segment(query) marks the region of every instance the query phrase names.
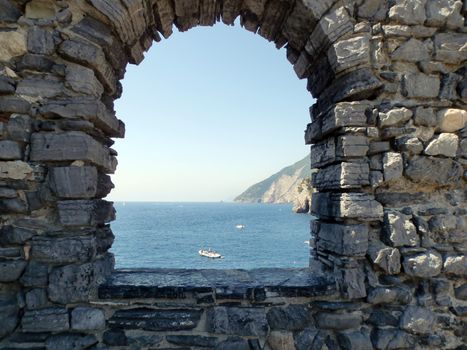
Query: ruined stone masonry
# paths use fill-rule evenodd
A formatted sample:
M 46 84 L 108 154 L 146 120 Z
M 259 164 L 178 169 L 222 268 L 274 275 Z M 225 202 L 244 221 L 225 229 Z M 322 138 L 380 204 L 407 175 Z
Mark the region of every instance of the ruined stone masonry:
M 311 349 L 467 349 L 467 210 L 466 206 L 467 156 L 467 36 L 465 22 L 467 3 L 457 0 L 0 0 L 0 348 L 5 349 Z M 313 242 L 309 269 L 202 270 L 113 270 L 114 258 L 108 251 L 114 238 L 109 223 L 116 217 L 112 204 L 103 199 L 113 187 L 110 177 L 118 165 L 112 139 L 124 136 L 124 125 L 115 115 L 113 103 L 122 93 L 121 83 L 127 63 L 138 64 L 153 43 L 170 37 L 175 27 L 182 32 L 199 25 L 210 26 L 220 21 L 230 26 L 238 16 L 243 27 L 287 50 L 287 56 L 299 78 L 308 80 L 308 90 L 318 100 L 310 109 L 311 121 L 306 128 L 305 141 L 311 145 L 311 167 L 320 169 L 311 179 L 318 192 L 313 196 L 312 211 L 319 219 L 311 227 Z

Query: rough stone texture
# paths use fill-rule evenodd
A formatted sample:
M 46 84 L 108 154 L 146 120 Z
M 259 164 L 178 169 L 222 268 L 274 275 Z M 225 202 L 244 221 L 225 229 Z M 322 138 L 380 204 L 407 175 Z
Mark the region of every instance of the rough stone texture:
M 0 348 L 75 349 L 135 348 L 292 349 L 461 349 L 464 344 L 467 290 L 465 261 L 467 224 L 465 200 L 467 145 L 465 100 L 467 93 L 465 62 L 467 58 L 465 25 L 466 3 L 459 0 L 285 0 L 281 1 L 225 0 L 144 0 L 36 1 L 0 0 Z M 311 165 L 318 169 L 313 178 L 313 215 L 310 269 L 196 270 L 163 269 L 113 272 L 113 257 L 108 253 L 114 238 L 109 223 L 116 217 L 112 204 L 103 200 L 114 187 L 109 176 L 116 169 L 116 153 L 112 138 L 125 136 L 125 127 L 114 111 L 114 101 L 122 95 L 122 79 L 129 63 L 140 63 L 153 42 L 171 36 L 174 24 L 182 32 L 198 25 L 233 24 L 238 17 L 241 26 L 287 49 L 287 56 L 299 78 L 307 79 L 307 88 L 315 99 L 304 141 L 311 146 Z

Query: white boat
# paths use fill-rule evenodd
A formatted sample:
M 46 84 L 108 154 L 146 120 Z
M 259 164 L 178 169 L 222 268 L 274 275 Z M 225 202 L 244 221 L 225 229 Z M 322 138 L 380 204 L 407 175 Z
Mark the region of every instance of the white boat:
M 222 259 L 223 257 L 221 254 L 212 250 L 211 249 L 211 248 L 206 249 L 208 250 L 204 249 L 200 249 L 199 251 L 199 255 L 209 258 L 214 259 Z
M 241 224 L 236 225 L 236 228 L 239 229 L 244 229 L 245 227 L 245 225 Z

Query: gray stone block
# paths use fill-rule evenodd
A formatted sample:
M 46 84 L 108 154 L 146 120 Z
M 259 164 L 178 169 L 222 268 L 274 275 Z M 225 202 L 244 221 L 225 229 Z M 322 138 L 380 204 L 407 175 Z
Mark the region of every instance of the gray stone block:
M 66 308 L 56 307 L 46 308 L 46 309 L 30 311 L 26 311 L 22 319 L 21 325 L 24 332 L 29 332 L 33 333 L 42 332 L 56 332 L 65 331 L 69 329 L 69 317 L 68 312 Z
M 50 186 L 59 198 L 92 198 L 97 194 L 98 172 L 95 167 L 85 166 L 82 167 L 72 166 L 70 167 L 54 167 L 49 170 L 50 176 Z
M 98 339 L 94 335 L 90 335 L 70 333 L 60 334 L 52 335 L 48 337 L 45 343 L 47 350 L 62 350 L 66 349 L 73 350 L 81 350 L 88 349 L 93 345 L 98 343 Z
M 333 71 L 337 74 L 348 69 L 357 67 L 370 66 L 370 39 L 368 34 L 364 34 L 347 39 L 341 40 L 334 43 L 327 52 L 327 56 Z
M 35 261 L 53 264 L 63 264 L 81 262 L 87 262 L 94 258 L 96 254 L 96 245 L 94 237 L 88 236 L 64 237 L 49 237 L 37 236 L 33 238 L 31 245 L 31 256 Z
M 408 178 L 417 183 L 431 185 L 436 185 L 441 186 L 454 184 L 462 178 L 463 170 L 461 165 L 457 162 L 453 160 L 440 158 L 419 156 L 416 156 L 408 160 L 408 165 L 405 170 L 405 174 Z
M 17 20 L 21 15 L 18 4 L 15 3 L 9 0 L 0 0 L 0 21 L 5 22 L 16 22 Z
M 407 348 L 411 348 L 415 345 L 416 341 L 414 336 L 406 332 L 396 329 L 381 329 L 377 328 L 372 334 L 372 342 L 376 349 L 381 350 L 391 350 Z
M 360 312 L 346 313 L 340 313 L 342 314 L 334 313 L 329 313 L 319 312 L 315 317 L 318 326 L 323 329 L 327 329 L 340 330 L 356 328 L 360 326 L 362 322 L 362 316 Z
M 104 200 L 70 200 L 66 201 L 58 201 L 58 212 L 60 223 L 66 226 L 92 226 L 98 224 L 102 225 L 111 221 L 115 220 L 115 210 L 113 206 L 113 202 L 109 202 Z
M 398 153 L 394 152 L 386 152 L 383 157 L 383 172 L 385 181 L 394 181 L 399 179 L 402 177 L 404 168 L 403 163 L 402 155 Z
M 408 216 L 401 213 L 387 211 L 384 215 L 384 221 L 383 238 L 386 243 L 394 247 L 408 246 L 411 247 L 418 246 L 420 242 L 420 239 L 417 233 L 415 226 L 411 220 L 411 216 Z
M 6 130 L 9 136 L 9 139 L 16 141 L 23 142 L 29 142 L 31 130 L 31 126 L 32 122 L 30 116 L 26 115 L 13 114 L 10 118 L 6 126 Z
M 8 245 L 11 244 L 22 244 L 28 240 L 34 235 L 34 231 L 9 225 L 5 225 L 0 230 L 0 244 Z
M 291 331 L 302 330 L 311 323 L 311 318 L 310 309 L 305 305 L 291 305 L 284 307 L 272 307 L 267 313 L 267 319 L 271 330 L 284 330 Z
M 337 137 L 336 150 L 336 156 L 344 159 L 351 158 L 358 158 L 366 156 L 368 152 L 369 148 L 369 142 L 368 137 L 360 135 L 346 135 Z
M 166 335 L 166 339 L 169 343 L 174 344 L 180 346 L 189 346 L 207 348 L 215 348 L 217 341 L 217 337 L 209 337 L 197 335 Z
M 434 75 L 428 75 L 421 73 L 409 73 L 404 76 L 403 83 L 403 93 L 409 98 L 435 98 L 439 95 L 440 91 L 440 80 L 438 76 Z
M 263 337 L 268 334 L 269 328 L 266 316 L 265 310 L 261 308 L 243 307 L 223 307 L 219 306 L 208 309 L 207 314 L 207 331 L 211 333 L 220 334 L 226 334 L 246 336 L 259 336 Z
M 65 133 L 33 133 L 31 139 L 31 150 L 30 159 L 33 161 L 74 161 L 79 160 L 88 161 L 103 168 L 107 172 L 111 173 L 115 170 L 116 164 L 116 160 L 110 154 L 109 149 L 88 135 L 82 132 L 67 132 Z
M 319 231 L 316 235 L 318 240 L 317 245 L 318 249 L 323 249 L 342 255 L 365 255 L 368 248 L 368 228 L 364 225 L 351 225 L 329 224 L 322 222 L 320 225 Z
M 388 127 L 399 126 L 404 124 L 410 120 L 413 115 L 412 111 L 406 108 L 395 108 L 397 109 L 392 109 L 384 113 L 380 111 L 378 119 L 380 127 Z
M 16 142 L 8 140 L 0 140 L 0 160 L 18 160 L 22 159 L 23 153 L 22 148 L 20 144 Z
M 434 52 L 436 60 L 448 63 L 459 64 L 467 59 L 467 50 L 465 50 L 465 34 L 459 33 L 449 32 L 451 33 L 440 33 L 435 35 L 434 42 Z
M 71 315 L 71 328 L 74 330 L 99 330 L 105 328 L 105 317 L 104 312 L 100 309 L 93 308 L 87 307 L 78 307 L 73 309 Z
M 400 273 L 401 268 L 401 256 L 399 250 L 395 248 L 391 248 L 386 246 L 382 244 L 370 244 L 368 252 L 369 252 L 370 260 L 377 266 L 387 273 L 391 275 Z
M 20 309 L 17 302 L 17 298 L 14 292 L 8 293 L 1 293 L 0 296 L 0 339 L 14 331 L 19 321 L 19 314 Z M 1 8 L 1 0 L 0 2 L 0 10 Z
M 48 266 L 43 264 L 38 263 L 32 260 L 27 266 L 25 273 L 21 277 L 20 281 L 23 286 L 30 287 L 46 287 L 48 283 Z
M 314 193 L 312 197 L 312 207 L 311 212 L 316 215 L 330 218 L 349 219 L 353 218 L 364 221 L 382 220 L 383 214 L 383 208 L 379 202 L 375 201 L 372 195 L 361 193 Z
M 64 90 L 63 84 L 61 81 L 50 78 L 51 79 L 43 78 L 27 78 L 18 82 L 16 91 L 18 94 L 25 95 L 33 97 L 50 98 L 58 96 L 62 94 Z
M 369 184 L 369 167 L 367 163 L 356 163 L 344 162 L 320 169 L 313 177 L 312 182 L 313 187 L 319 190 L 339 189 L 348 188 L 360 188 Z
M 343 332 L 339 333 L 337 338 L 339 343 L 343 350 L 374 350 L 369 335 L 369 331 L 365 332 L 361 331 L 353 331 L 351 332 Z
M 41 289 L 37 288 L 33 289 L 26 293 L 25 297 L 26 301 L 27 308 L 30 310 L 38 309 L 42 308 L 47 305 L 48 301 L 47 294 L 45 289 Z
M 27 263 L 25 260 L 10 260 L 0 259 L 0 282 L 13 282 L 18 280 L 26 267 Z
M 405 310 L 401 319 L 400 326 L 403 329 L 411 333 L 418 334 L 428 334 L 432 332 L 433 328 L 436 318 L 435 314 L 431 311 L 425 308 L 414 306 L 408 306 Z
M 55 45 L 53 35 L 49 30 L 36 26 L 34 26 L 29 29 L 28 34 L 28 52 L 36 54 L 49 55 L 53 54 L 55 49 Z
M 412 25 L 423 24 L 426 19 L 425 6 L 427 0 L 396 0 L 394 5 L 390 8 L 389 15 L 389 19 L 405 24 Z
M 404 256 L 403 265 L 405 273 L 411 276 L 422 278 L 429 278 L 434 277 L 440 274 L 442 269 L 443 263 L 442 257 L 438 252 L 434 251 L 427 251 L 429 252 L 409 255 Z

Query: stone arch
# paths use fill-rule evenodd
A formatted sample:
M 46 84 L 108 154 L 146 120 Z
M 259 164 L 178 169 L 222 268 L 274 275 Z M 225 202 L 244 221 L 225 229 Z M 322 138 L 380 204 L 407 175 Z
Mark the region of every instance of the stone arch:
M 132 328 L 158 332 L 151 344 L 183 344 L 183 340 L 172 338 L 163 332 L 197 328 L 204 335 L 223 335 L 211 347 L 227 342 L 241 348 L 266 339 L 270 347 L 282 342 L 300 348 L 340 345 L 344 348 L 453 347 L 462 345 L 461 317 L 465 315 L 466 285 L 466 225 L 465 186 L 466 149 L 465 26 L 466 7 L 458 0 L 314 0 L 133 0 L 25 1 L 0 0 L 0 259 L 0 338 L 16 332 L 1 343 L 13 345 L 31 333 L 46 333 L 33 341 L 54 348 L 81 341 L 83 349 L 100 341 L 108 345 L 130 341 Z M 287 56 L 299 78 L 308 78 L 308 88 L 318 102 L 310 108 L 311 122 L 306 128 L 305 141 L 311 145 L 312 166 L 319 169 L 312 182 L 318 193 L 313 197 L 312 210 L 319 218 L 311 228 L 316 241 L 310 270 L 234 272 L 238 279 L 220 283 L 217 277 L 202 271 L 175 272 L 167 270 L 113 273 L 113 257 L 107 252 L 114 238 L 108 224 L 116 215 L 111 203 L 102 199 L 113 188 L 108 174 L 116 169 L 116 157 L 111 138 L 124 136 L 124 124 L 116 118 L 112 102 L 122 94 L 120 81 L 128 62 L 138 64 L 153 42 L 170 36 L 174 24 L 181 32 L 198 25 L 232 24 L 239 15 L 242 26 L 287 49 Z M 170 310 L 159 309 L 143 298 L 176 300 Z M 222 300 L 243 300 L 243 308 L 223 306 Z M 157 322 L 167 317 L 178 325 L 171 328 Z M 106 305 L 108 299 L 125 300 L 125 306 Z M 240 318 L 252 319 L 245 329 L 235 323 Z M 213 321 L 204 325 L 198 323 L 203 312 Z M 135 309 L 132 298 L 146 306 Z M 250 338 L 225 339 L 226 334 Z M 287 306 L 279 306 L 275 297 L 282 298 Z M 176 301 L 185 300 L 185 310 Z M 452 320 L 443 325 L 439 319 Z M 397 311 L 385 304 L 397 305 Z

